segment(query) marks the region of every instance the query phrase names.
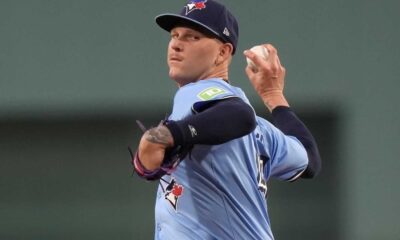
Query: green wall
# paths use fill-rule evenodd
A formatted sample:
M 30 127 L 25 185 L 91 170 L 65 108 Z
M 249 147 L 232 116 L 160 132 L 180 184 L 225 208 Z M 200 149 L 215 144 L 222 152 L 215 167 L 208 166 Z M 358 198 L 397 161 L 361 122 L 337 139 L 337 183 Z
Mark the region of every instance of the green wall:
M 152 233 L 153 204 L 155 185 L 131 178 L 127 145 L 136 146 L 139 132 L 134 123 L 134 119 L 147 119 L 149 126 L 169 112 L 176 86 L 167 78 L 166 55 L 167 34 L 154 25 L 154 15 L 168 11 L 176 12 L 184 1 L 70 0 L 72 1 L 26 0 L 1 0 L 0 6 L 0 239 L 106 239 L 113 237 L 119 239 L 149 239 Z M 272 1 L 224 1 L 238 18 L 240 25 L 240 41 L 237 55 L 232 64 L 230 75 L 232 83 L 243 88 L 261 115 L 265 116 L 261 103 L 249 84 L 244 72 L 245 61 L 241 51 L 261 42 L 272 42 L 278 49 L 281 59 L 287 70 L 286 94 L 292 106 L 313 123 L 324 149 L 324 168 L 320 178 L 304 185 L 315 185 L 317 194 L 312 195 L 309 212 L 316 214 L 323 208 L 324 218 L 319 229 L 329 229 L 330 214 L 334 214 L 332 225 L 337 239 L 400 239 L 397 216 L 400 210 L 400 189 L 396 184 L 400 165 L 399 160 L 400 110 L 397 104 L 398 100 L 400 61 L 399 1 L 346 0 Z M 276 196 L 291 196 L 301 202 L 311 190 L 300 191 L 304 184 L 282 185 L 276 183 Z M 293 226 L 286 215 L 271 209 L 273 226 L 283 239 L 291 239 L 281 234 L 282 224 Z M 279 198 L 271 194 L 270 201 L 279 208 Z M 319 225 L 304 225 L 304 231 L 312 231 Z M 292 214 L 307 213 L 308 208 Z M 324 127 L 325 121 L 332 118 L 332 122 Z M 330 141 L 333 128 L 335 142 Z

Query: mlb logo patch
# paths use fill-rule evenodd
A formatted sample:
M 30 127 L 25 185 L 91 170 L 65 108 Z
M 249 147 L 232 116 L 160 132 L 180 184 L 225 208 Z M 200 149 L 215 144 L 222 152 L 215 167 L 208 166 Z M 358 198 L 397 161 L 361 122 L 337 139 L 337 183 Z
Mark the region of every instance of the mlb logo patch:
M 193 0 L 185 6 L 186 10 L 186 15 L 187 15 L 193 11 L 196 10 L 201 10 L 205 8 L 206 8 L 206 4 L 207 0 Z

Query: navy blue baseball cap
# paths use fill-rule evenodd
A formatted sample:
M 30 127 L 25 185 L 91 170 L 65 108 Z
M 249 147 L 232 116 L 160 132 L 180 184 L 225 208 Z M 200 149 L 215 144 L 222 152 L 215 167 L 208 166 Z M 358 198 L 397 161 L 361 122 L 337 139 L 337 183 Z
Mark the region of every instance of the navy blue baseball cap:
M 167 13 L 156 16 L 155 20 L 160 27 L 169 32 L 175 27 L 180 24 L 186 24 L 190 26 L 194 26 L 211 34 L 225 43 L 231 43 L 233 46 L 233 55 L 237 47 L 239 30 L 237 21 L 231 12 L 222 4 L 214 0 L 190 0 L 183 8 L 179 14 Z

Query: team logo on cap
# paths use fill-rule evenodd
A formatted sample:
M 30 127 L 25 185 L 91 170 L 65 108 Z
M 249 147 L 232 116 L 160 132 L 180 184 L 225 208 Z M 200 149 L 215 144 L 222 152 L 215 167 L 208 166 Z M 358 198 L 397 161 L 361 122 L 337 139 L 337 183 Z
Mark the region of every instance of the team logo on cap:
M 187 15 L 191 12 L 195 10 L 201 10 L 205 8 L 206 8 L 206 4 L 207 0 L 193 0 L 185 6 L 186 10 L 186 15 Z

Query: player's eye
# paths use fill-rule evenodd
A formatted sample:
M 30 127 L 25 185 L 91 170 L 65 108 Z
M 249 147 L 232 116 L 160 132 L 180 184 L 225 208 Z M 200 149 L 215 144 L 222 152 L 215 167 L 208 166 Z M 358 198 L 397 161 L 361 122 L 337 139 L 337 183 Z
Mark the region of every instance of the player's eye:
M 176 33 L 171 33 L 171 37 L 170 35 L 171 39 L 175 39 L 178 38 L 179 35 Z
M 187 36 L 187 39 L 191 41 L 196 41 L 200 39 L 200 37 L 196 35 L 192 34 L 191 34 Z

